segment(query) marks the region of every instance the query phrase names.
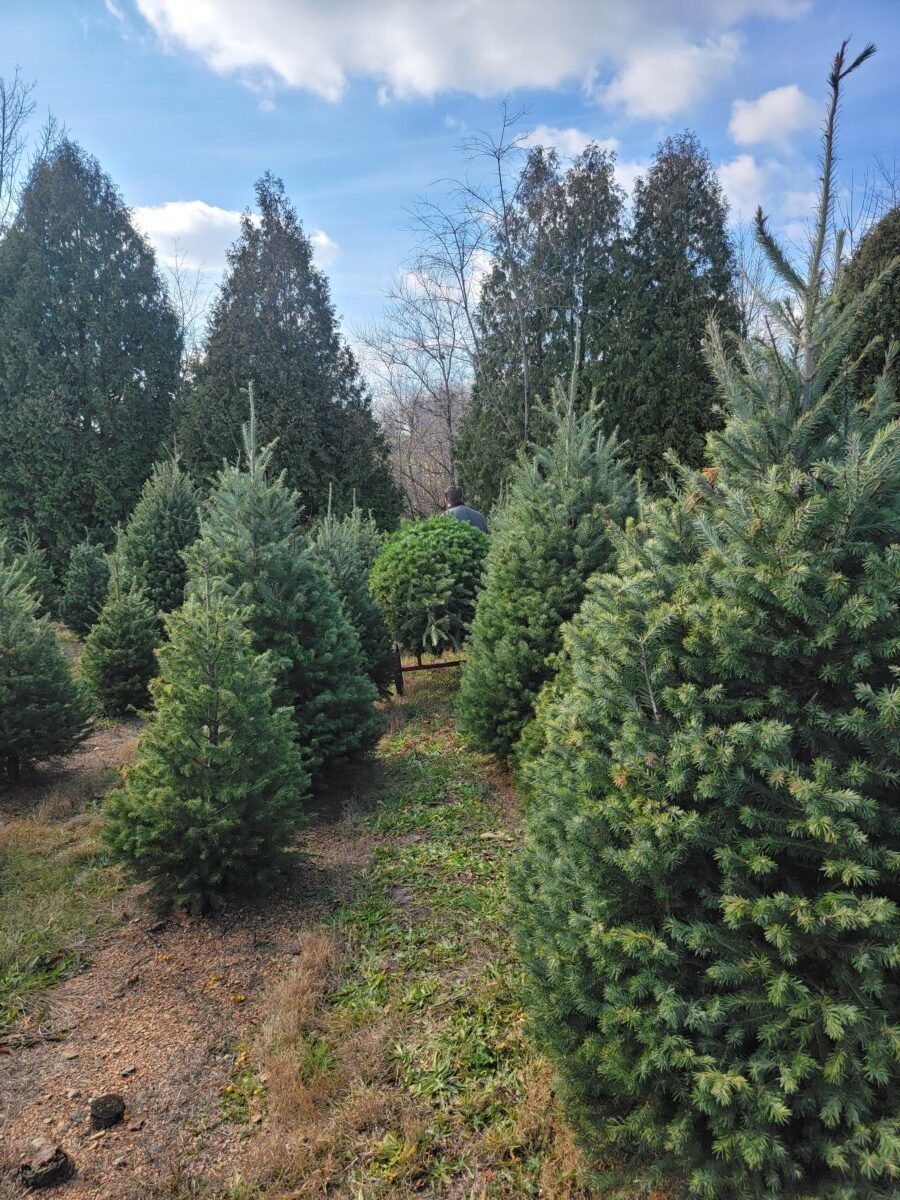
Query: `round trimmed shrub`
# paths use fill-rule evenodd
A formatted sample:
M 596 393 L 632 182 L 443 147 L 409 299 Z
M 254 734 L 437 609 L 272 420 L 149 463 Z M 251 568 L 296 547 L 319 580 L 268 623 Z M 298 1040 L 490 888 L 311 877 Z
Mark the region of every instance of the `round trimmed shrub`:
M 458 649 L 465 640 L 472 622 L 489 542 L 488 536 L 470 524 L 445 515 L 439 515 L 423 521 L 406 523 L 388 538 L 372 569 L 370 587 L 396 642 L 407 652 L 418 654 L 428 652 L 439 655 L 450 648 Z

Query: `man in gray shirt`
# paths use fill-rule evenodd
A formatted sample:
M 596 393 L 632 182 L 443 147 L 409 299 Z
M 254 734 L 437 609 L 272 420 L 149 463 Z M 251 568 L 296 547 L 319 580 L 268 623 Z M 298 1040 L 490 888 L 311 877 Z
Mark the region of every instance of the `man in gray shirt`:
M 488 532 L 486 520 L 481 513 L 465 504 L 463 490 L 457 486 L 450 486 L 445 493 L 445 510 L 447 514 L 458 520 L 465 521 L 486 533 Z

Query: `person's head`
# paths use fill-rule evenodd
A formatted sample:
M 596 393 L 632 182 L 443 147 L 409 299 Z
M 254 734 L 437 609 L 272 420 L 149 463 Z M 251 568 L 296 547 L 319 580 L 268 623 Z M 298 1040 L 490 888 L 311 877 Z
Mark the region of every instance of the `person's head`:
M 461 488 L 455 485 L 447 488 L 445 492 L 445 504 L 447 508 L 453 508 L 464 504 L 464 494 Z

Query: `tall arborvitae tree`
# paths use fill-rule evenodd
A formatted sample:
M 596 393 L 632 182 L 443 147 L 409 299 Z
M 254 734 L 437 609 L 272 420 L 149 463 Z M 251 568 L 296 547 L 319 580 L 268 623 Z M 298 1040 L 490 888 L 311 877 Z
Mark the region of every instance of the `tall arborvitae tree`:
M 96 161 L 65 139 L 36 164 L 24 190 L 16 218 L 0 242 L 0 516 L 16 527 L 28 520 L 58 568 L 64 567 L 69 551 L 89 531 L 107 530 L 130 513 L 171 420 L 173 399 L 179 378 L 180 343 L 175 319 L 150 248 L 135 228 L 118 192 Z
M 283 183 L 267 173 L 256 187 L 259 218 L 245 212 L 239 239 L 229 252 L 229 269 L 212 314 L 208 342 L 181 420 L 180 437 L 188 462 L 206 477 L 217 471 L 224 457 L 232 461 L 240 449 L 239 429 L 246 410 L 246 380 L 253 379 L 262 441 L 277 441 L 273 463 L 285 471 L 288 486 L 300 492 L 307 517 L 325 510 L 330 483 L 339 495 L 356 496 L 388 528 L 396 521 L 402 503 L 387 465 L 387 447 L 378 428 L 353 355 L 341 339 L 327 280 L 314 264 L 311 243 L 285 193 Z
M 384 619 L 369 590 L 369 575 L 382 540 L 373 517 L 355 506 L 347 516 L 337 517 L 330 509 L 311 531 L 311 543 L 316 558 L 341 599 L 345 614 L 359 636 L 363 664 L 367 673 L 381 695 L 387 694 L 395 673 L 395 658 L 393 645 Z
M 105 601 L 110 578 L 109 559 L 103 547 L 87 538 L 73 548 L 63 579 L 62 592 L 60 604 L 60 618 L 76 633 L 85 634 L 95 622 Z
M 865 236 L 844 270 L 840 283 L 842 293 L 848 301 L 856 300 L 877 278 L 879 287 L 870 296 L 859 322 L 858 333 L 850 352 L 864 356 L 864 366 L 858 377 L 862 394 L 869 392 L 881 371 L 892 342 L 900 341 L 900 207 L 896 207 L 883 216 Z
M 124 583 L 141 589 L 157 614 L 173 611 L 183 603 L 187 574 L 183 553 L 196 539 L 199 533 L 199 512 L 196 492 L 189 475 L 184 471 L 177 453 L 156 464 L 118 541 L 117 556 Z
M 118 553 L 112 557 L 109 588 L 106 600 L 86 639 L 81 664 L 81 672 L 99 708 L 108 716 L 120 716 L 146 707 L 149 699 L 149 684 L 156 671 L 155 649 L 160 639 L 158 613 L 135 583 L 127 583 Z
M 555 430 L 548 444 L 520 463 L 507 497 L 494 518 L 483 587 L 479 595 L 459 699 L 461 726 L 478 748 L 508 758 L 532 714 L 533 700 L 552 672 L 550 657 L 560 649 L 562 623 L 570 619 L 582 601 L 588 577 L 606 565 L 612 549 L 606 526 L 611 522 L 621 525 L 634 505 L 634 488 L 615 438 L 602 435 L 600 410 L 593 404 L 579 416 L 577 409 L 577 369 L 567 392 L 560 379 L 555 388 L 555 407 L 549 415 Z
M 734 264 L 726 226 L 727 204 L 708 154 L 693 134 L 687 133 L 663 140 L 647 174 L 636 181 L 632 227 L 629 240 L 628 273 L 619 328 L 618 386 L 610 395 L 609 413 L 628 445 L 633 465 L 651 479 L 659 479 L 665 469 L 665 452 L 672 448 L 683 462 L 696 466 L 702 459 L 706 432 L 718 424 L 716 384 L 703 355 L 702 342 L 706 323 L 713 314 L 723 330 L 738 330 L 739 316 L 733 292 Z
M 272 654 L 258 654 L 244 619 L 249 615 L 205 580 L 178 611 L 165 617 L 168 640 L 159 651 L 160 675 L 153 685 L 154 710 L 122 790 L 112 795 L 107 807 L 106 838 L 113 852 L 138 878 L 149 880 L 158 897 L 200 913 L 215 907 L 235 892 L 257 895 L 277 879 L 299 822 L 310 784 L 294 739 L 291 710 L 273 707 L 276 667 Z
M 0 780 L 9 781 L 34 764 L 69 752 L 82 741 L 87 732 L 88 706 L 83 690 L 75 681 L 68 661 L 61 649 L 55 632 L 46 617 L 37 618 L 37 606 L 26 565 L 21 559 L 7 554 L 0 544 Z
M 474 392 L 461 424 L 456 454 L 463 484 L 472 499 L 486 509 L 495 499 L 521 451 L 547 433 L 536 397 L 549 396 L 555 381 L 577 354 L 582 403 L 586 405 L 595 389 L 602 400 L 615 380 L 616 314 L 622 290 L 622 246 L 624 194 L 615 182 L 615 155 L 591 143 L 564 173 L 555 151 L 537 147 L 530 152 L 492 246 L 493 266 L 482 291 L 478 317 L 479 337 L 474 369 Z
M 796 270 L 758 217 L 758 236 L 786 297 L 767 306 L 771 342 L 739 343 L 712 324 L 707 351 L 729 413 L 724 429 L 710 436 L 711 465 L 702 472 L 683 471 L 680 495 L 644 507 L 639 524 L 619 541 L 618 573 L 597 578 L 568 636 L 568 690 L 545 710 L 544 753 L 527 772 L 529 816 L 525 850 L 513 878 L 519 945 L 530 983 L 534 1024 L 558 1065 L 569 1111 L 589 1149 L 627 1163 L 629 1183 L 661 1181 L 677 1195 L 749 1199 L 886 1200 L 896 1194 L 900 1159 L 900 993 L 896 985 L 900 939 L 900 701 L 900 413 L 887 374 L 862 401 L 849 351 L 863 304 L 844 305 L 825 285 L 835 123 L 841 80 L 872 52 L 870 47 L 848 66 L 842 48 L 833 65 L 818 224 L 806 270 Z
M 203 580 L 209 572 L 227 592 L 250 606 L 250 625 L 257 650 L 272 651 L 277 671 L 276 703 L 291 705 L 295 711 L 297 740 L 315 779 L 326 766 L 372 745 L 378 734 L 378 720 L 373 704 L 376 693 L 364 670 L 357 633 L 346 618 L 338 596 L 298 528 L 298 497 L 288 489 L 284 477 L 271 472 L 273 448 L 259 449 L 253 408 L 249 425 L 244 426 L 244 456 L 242 464 L 221 470 L 201 523 L 201 537 L 187 554 L 193 580 Z

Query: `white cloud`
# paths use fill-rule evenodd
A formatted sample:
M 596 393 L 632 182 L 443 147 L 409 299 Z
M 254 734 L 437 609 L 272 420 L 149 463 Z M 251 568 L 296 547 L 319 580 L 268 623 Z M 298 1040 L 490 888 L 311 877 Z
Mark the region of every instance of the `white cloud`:
M 610 103 L 623 105 L 630 116 L 641 118 L 668 118 L 686 109 L 704 97 L 726 74 L 738 56 L 739 42 L 734 34 L 724 34 L 716 40 L 699 45 L 687 44 L 640 48 L 629 55 L 623 68 L 609 86 L 602 90 L 602 97 Z
M 751 219 L 759 205 L 765 206 L 770 173 L 765 166 L 757 162 L 753 156 L 748 154 L 741 154 L 729 162 L 721 165 L 718 173 L 730 205 L 732 219 L 738 221 Z
M 137 207 L 133 211 L 134 221 L 154 246 L 161 261 L 170 265 L 174 264 L 176 249 L 186 268 L 194 270 L 221 271 L 226 263 L 226 251 L 239 234 L 241 213 L 211 205 L 201 200 L 167 202 L 161 205 Z
M 783 194 L 781 207 L 784 215 L 788 217 L 810 217 L 816 209 L 819 198 L 817 191 L 806 191 L 788 190 Z
M 325 269 L 334 263 L 340 255 L 340 246 L 324 230 L 317 230 L 310 238 L 316 263 L 320 269 Z
M 522 140 L 524 146 L 541 146 L 555 148 L 562 156 L 575 157 L 583 151 L 589 142 L 594 141 L 603 149 L 615 152 L 620 146 L 617 138 L 597 138 L 582 130 L 572 127 L 558 127 L 540 124 L 527 134 Z
M 816 126 L 819 122 L 821 113 L 820 106 L 793 84 L 774 89 L 751 101 L 740 99 L 734 102 L 729 128 L 733 140 L 740 145 L 763 143 L 785 144 L 796 133 Z
M 125 16 L 122 10 L 116 2 L 116 0 L 104 0 L 104 5 L 108 13 L 120 22 L 125 22 Z
M 550 13 L 543 0 L 452 0 L 441 4 L 407 0 L 266 0 L 135 0 L 139 11 L 168 46 L 196 52 L 217 73 L 238 75 L 245 83 L 263 77 L 285 87 L 302 88 L 334 101 L 341 96 L 351 78 L 369 79 L 398 99 L 458 90 L 486 97 L 519 88 L 554 88 L 573 80 L 588 86 L 620 69 L 611 97 L 650 115 L 669 115 L 699 96 L 734 56 L 733 31 L 744 17 L 789 18 L 807 10 L 810 0 L 629 0 L 558 0 Z M 675 68 L 679 78 L 675 83 L 665 76 L 647 80 L 644 70 L 649 63 Z M 681 49 L 663 50 L 674 42 Z

